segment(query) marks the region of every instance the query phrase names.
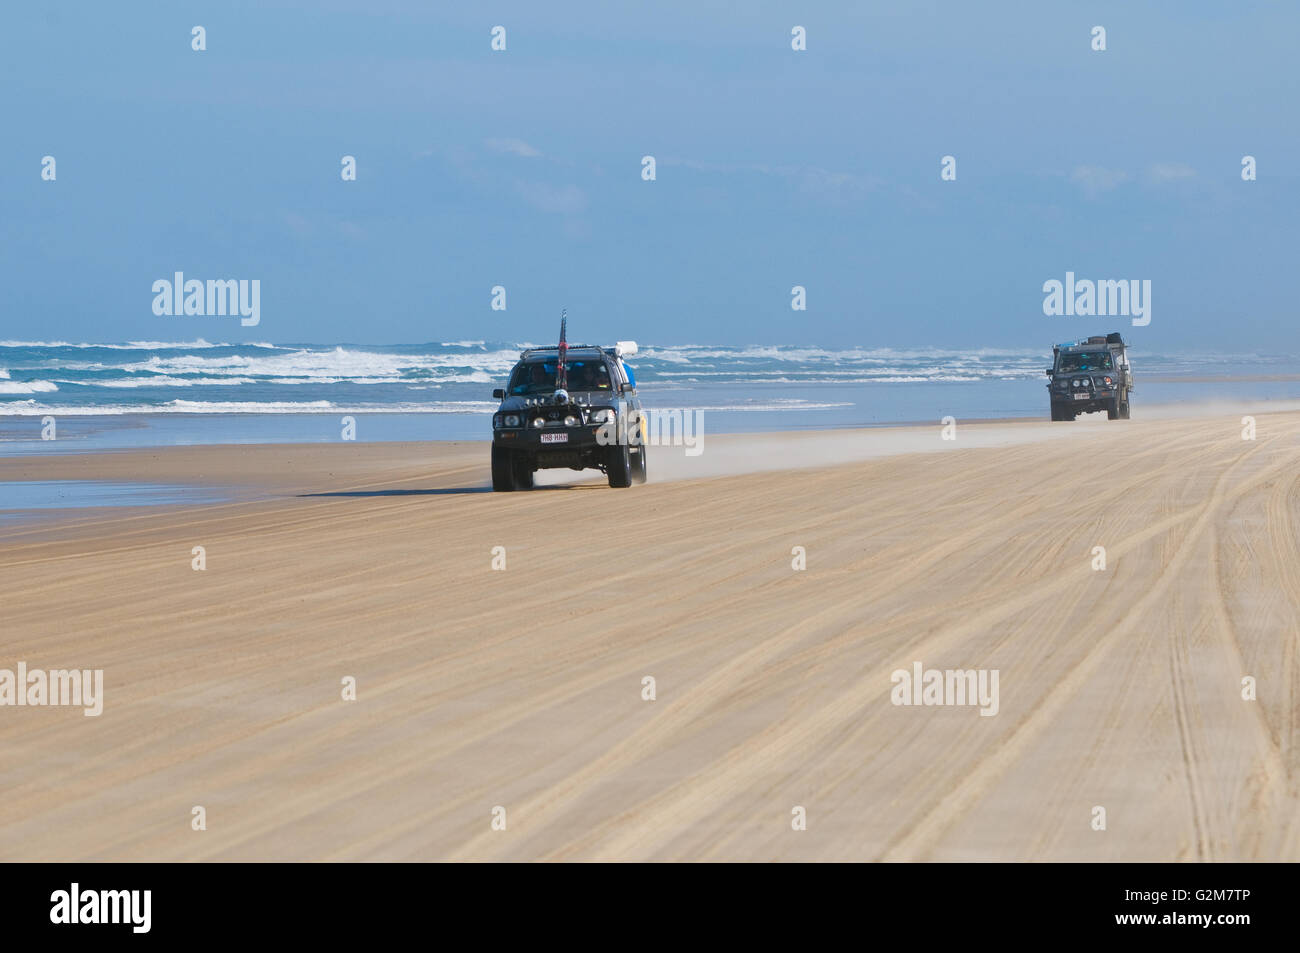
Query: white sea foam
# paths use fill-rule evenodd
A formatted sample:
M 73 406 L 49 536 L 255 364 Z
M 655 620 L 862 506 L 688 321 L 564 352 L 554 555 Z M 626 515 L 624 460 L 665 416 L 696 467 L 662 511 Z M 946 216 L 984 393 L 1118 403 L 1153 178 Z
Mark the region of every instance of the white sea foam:
M 281 402 L 233 401 L 215 401 L 211 402 L 177 399 L 160 404 L 110 405 L 56 405 L 40 403 L 34 400 L 17 401 L 0 404 L 0 419 L 7 415 L 28 416 L 50 415 L 63 416 L 93 416 L 137 414 L 299 414 L 310 413 L 333 414 L 489 414 L 496 409 L 498 403 L 490 401 L 453 401 L 429 403 L 407 403 L 364 405 L 347 405 L 326 401 Z
M 324 378 L 341 379 L 370 378 L 423 379 L 451 380 L 458 376 L 463 382 L 486 383 L 498 379 L 513 366 L 518 354 L 513 351 L 498 351 L 479 354 L 403 354 L 354 350 L 337 347 L 326 351 L 295 350 L 266 356 L 228 355 L 213 357 L 199 355 L 151 356 L 147 360 L 120 365 L 120 369 L 130 372 L 151 372 L 164 374 L 193 373 L 281 378 Z
M 215 385 L 234 386 L 259 382 L 251 378 L 239 377 L 202 378 L 185 379 L 159 375 L 160 376 L 116 379 L 110 380 L 87 380 L 81 381 L 59 380 L 55 382 L 65 385 L 115 389 L 129 389 L 147 387 L 182 387 Z
M 1000 349 L 982 348 L 960 349 L 918 348 L 856 348 L 834 349 L 815 347 L 767 346 L 755 345 L 731 348 L 723 346 L 686 345 L 678 346 L 660 346 L 646 345 L 640 352 L 641 357 L 678 363 L 687 363 L 700 360 L 756 360 L 801 362 L 866 363 L 877 361 L 994 358 L 1022 360 L 1039 359 L 1051 353 L 1040 349 Z
M 0 394 L 26 394 L 45 393 L 58 391 L 58 386 L 53 382 L 45 380 L 23 381 L 0 380 Z
M 0 352 L 0 414 L 249 413 L 479 413 L 496 408 L 487 398 L 490 388 L 503 385 L 520 352 L 530 345 L 472 340 L 398 346 L 332 345 L 215 344 L 203 339 L 189 342 L 138 340 L 125 343 L 2 342 Z M 854 404 L 875 415 L 896 413 L 895 394 L 913 391 L 923 402 L 940 400 L 929 388 L 961 388 L 963 406 L 992 407 L 1001 413 L 1039 411 L 1043 367 L 1050 361 L 1050 349 L 923 348 L 787 346 L 655 345 L 643 341 L 640 354 L 631 360 L 647 402 L 725 411 L 796 415 L 806 422 Z M 1291 372 L 1295 360 L 1284 355 L 1142 355 L 1141 374 L 1196 374 L 1227 361 L 1263 372 Z M 22 399 L 58 391 L 57 407 Z M 216 402 L 181 400 L 201 395 L 231 398 Z M 1013 384 L 983 390 L 988 382 Z
M 189 342 L 134 341 L 123 343 L 74 343 L 63 341 L 0 341 L 0 347 L 13 348 L 61 348 L 124 350 L 179 350 L 233 347 L 250 347 L 278 349 L 279 346 L 267 343 L 251 342 L 235 344 L 227 343 L 210 343 L 203 339 Z

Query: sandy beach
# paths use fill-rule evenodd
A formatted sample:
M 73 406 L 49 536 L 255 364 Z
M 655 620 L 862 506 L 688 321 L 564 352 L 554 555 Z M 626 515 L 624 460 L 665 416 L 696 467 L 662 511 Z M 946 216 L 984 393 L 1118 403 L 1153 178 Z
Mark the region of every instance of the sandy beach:
M 236 500 L 209 505 L 106 509 L 0 526 L 0 667 L 103 669 L 103 714 L 48 706 L 0 708 L 0 860 L 917 860 L 1208 861 L 1300 859 L 1300 412 L 1258 414 L 1256 439 L 1243 440 L 1241 415 L 960 425 L 952 442 L 935 427 L 708 438 L 700 457 L 657 447 L 649 485 L 616 491 L 589 479 L 512 495 L 489 493 L 486 443 L 317 444 L 177 448 L 0 459 L 2 481 L 133 480 L 238 488 Z M 997 671 L 998 706 L 893 704 L 892 672 L 924 669 Z M 355 678 L 356 700 L 343 700 L 343 679 Z M 194 547 L 204 547 L 206 569 L 192 569 Z M 192 829 L 194 807 L 204 808 L 206 830 Z

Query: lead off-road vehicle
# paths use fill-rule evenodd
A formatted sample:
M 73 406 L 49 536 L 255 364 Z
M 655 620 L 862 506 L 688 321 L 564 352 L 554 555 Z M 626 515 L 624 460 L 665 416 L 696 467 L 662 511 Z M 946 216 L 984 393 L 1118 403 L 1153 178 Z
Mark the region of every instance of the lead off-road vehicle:
M 642 411 L 632 370 L 622 360 L 637 353 L 636 342 L 620 342 L 611 347 L 565 344 L 563 328 L 560 346 L 524 349 L 511 373 L 507 387 L 492 392 L 502 402 L 493 417 L 493 440 L 491 454 L 492 485 L 495 492 L 532 489 L 534 472 L 545 468 L 598 469 L 606 474 L 610 488 L 646 482 L 646 452 Z
M 1073 421 L 1078 414 L 1105 410 L 1109 419 L 1129 419 L 1133 378 L 1127 355 L 1126 345 L 1117 331 L 1106 335 L 1053 346 L 1054 364 L 1045 371 L 1049 379 L 1050 416 L 1052 421 Z

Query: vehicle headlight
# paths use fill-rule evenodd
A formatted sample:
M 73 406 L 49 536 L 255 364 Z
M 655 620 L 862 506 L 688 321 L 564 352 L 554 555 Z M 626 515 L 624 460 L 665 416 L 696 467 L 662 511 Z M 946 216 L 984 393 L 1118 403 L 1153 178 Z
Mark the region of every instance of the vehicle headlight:
M 573 415 L 569 415 L 564 418 L 564 425 L 567 427 L 573 427 L 577 426 L 579 422 L 577 417 Z
M 542 417 L 535 417 L 532 422 L 532 426 L 539 429 L 543 427 L 545 422 Z
M 588 422 L 591 424 L 604 424 L 614 421 L 615 412 L 611 409 L 607 408 L 602 408 L 594 411 L 589 415 Z
M 505 415 L 503 419 L 505 428 L 517 428 L 520 424 L 520 417 L 517 415 L 511 414 L 509 415 Z
M 1104 377 L 1103 379 L 1106 386 L 1113 386 L 1113 381 L 1111 377 Z

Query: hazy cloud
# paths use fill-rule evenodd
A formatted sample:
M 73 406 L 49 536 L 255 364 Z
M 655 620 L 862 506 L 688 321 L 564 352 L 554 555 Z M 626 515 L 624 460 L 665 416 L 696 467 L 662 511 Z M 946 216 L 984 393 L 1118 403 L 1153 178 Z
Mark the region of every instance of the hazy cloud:
M 541 183 L 516 180 L 516 189 L 523 199 L 530 205 L 542 212 L 568 215 L 581 213 L 587 206 L 587 197 L 584 191 L 575 185 L 557 186 Z
M 537 149 L 523 140 L 512 138 L 493 138 L 485 141 L 487 148 L 494 152 L 530 158 L 541 157 L 542 153 Z
M 773 165 L 758 163 L 720 163 L 665 157 L 660 164 L 671 167 L 678 167 L 700 172 L 726 175 L 741 174 L 756 174 L 783 179 L 794 184 L 803 192 L 818 194 L 833 194 L 839 197 L 860 197 L 883 184 L 881 179 L 856 173 L 834 171 L 815 166 Z
M 1190 178 L 1196 175 L 1196 171 L 1184 163 L 1156 163 L 1151 166 L 1148 175 L 1154 182 L 1166 182 Z
M 1121 170 L 1114 170 L 1096 166 L 1078 166 L 1070 173 L 1070 181 L 1079 186 L 1090 196 L 1113 190 L 1129 179 L 1128 173 Z

